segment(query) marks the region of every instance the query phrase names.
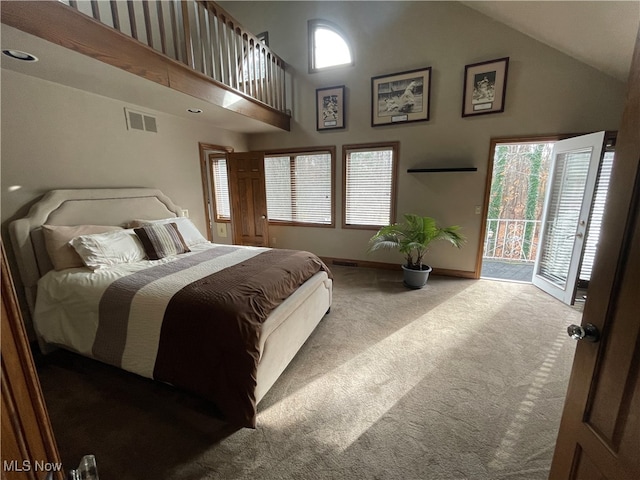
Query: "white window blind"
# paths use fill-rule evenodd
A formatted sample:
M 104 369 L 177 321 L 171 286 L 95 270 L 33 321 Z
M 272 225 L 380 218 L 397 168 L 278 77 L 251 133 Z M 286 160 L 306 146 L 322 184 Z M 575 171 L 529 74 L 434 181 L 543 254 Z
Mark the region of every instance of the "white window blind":
M 332 155 L 328 152 L 320 152 L 291 155 L 265 156 L 265 178 L 269 221 L 275 221 L 308 224 L 332 225 Z
M 587 151 L 565 153 L 557 156 L 556 161 L 553 182 L 550 193 L 545 236 L 543 241 L 541 257 L 537 273 L 552 283 L 562 288 L 566 285 L 580 213 L 590 163 L 591 151 Z
M 345 164 L 345 176 L 346 180 L 344 216 L 346 225 L 379 227 L 390 224 L 393 220 L 392 201 L 394 177 L 395 148 L 390 147 L 376 149 L 350 150 L 346 151 Z
M 580 280 L 590 280 L 600 235 L 609 184 L 613 165 L 614 152 L 606 152 L 601 162 L 599 173 L 590 216 L 589 224 L 586 236 L 585 247 L 579 277 Z
M 214 188 L 215 216 L 215 220 L 230 220 L 230 208 L 228 182 L 227 171 L 227 163 L 225 158 L 215 158 L 211 160 L 211 172 Z

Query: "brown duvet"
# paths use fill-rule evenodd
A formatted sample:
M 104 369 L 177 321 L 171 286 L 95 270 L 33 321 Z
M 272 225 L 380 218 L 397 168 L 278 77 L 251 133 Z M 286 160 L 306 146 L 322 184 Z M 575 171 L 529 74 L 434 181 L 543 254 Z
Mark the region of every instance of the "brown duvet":
M 255 391 L 261 326 L 271 312 L 301 285 L 319 271 L 324 270 L 331 276 L 330 271 L 318 257 L 308 252 L 279 249 L 268 249 L 250 258 L 189 283 L 171 296 L 164 313 L 153 373 L 153 378 L 187 390 L 214 402 L 229 422 L 246 427 L 256 428 L 256 408 Z M 99 324 L 93 349 L 96 358 L 117 365 L 126 341 L 127 321 L 127 304 L 140 288 L 159 276 L 172 274 L 210 256 L 222 256 L 242 247 L 221 247 L 211 251 L 204 252 L 164 265 L 160 265 L 128 276 L 110 285 L 103 295 L 100 304 Z

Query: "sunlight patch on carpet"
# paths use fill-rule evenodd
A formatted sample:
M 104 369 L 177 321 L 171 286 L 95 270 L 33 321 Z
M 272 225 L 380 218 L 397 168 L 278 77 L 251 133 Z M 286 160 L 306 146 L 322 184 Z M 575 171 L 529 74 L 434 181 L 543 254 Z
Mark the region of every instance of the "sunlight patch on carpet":
M 523 430 L 528 422 L 544 387 L 548 380 L 560 351 L 564 346 L 567 339 L 566 331 L 563 329 L 558 335 L 556 339 L 550 348 L 543 362 L 534 375 L 534 378 L 524 398 L 520 404 L 514 417 L 507 429 L 504 436 L 495 452 L 494 457 L 489 463 L 489 468 L 494 471 L 500 471 L 513 464 L 517 463 L 521 460 L 514 452 L 516 447 L 521 440 Z M 509 474 L 513 474 L 512 469 Z M 549 448 L 553 448 L 552 444 Z
M 486 288 L 475 284 L 397 331 L 337 368 L 316 379 L 259 414 L 258 422 L 263 428 L 285 429 L 299 427 L 308 418 L 321 427 L 310 433 L 319 443 L 328 445 L 337 450 L 345 450 L 437 367 L 438 362 L 445 361 L 451 350 L 462 346 L 469 337 L 477 334 L 493 316 L 507 307 L 513 297 L 519 294 L 519 289 L 511 289 L 499 298 L 486 296 Z M 474 309 L 470 305 L 483 306 Z

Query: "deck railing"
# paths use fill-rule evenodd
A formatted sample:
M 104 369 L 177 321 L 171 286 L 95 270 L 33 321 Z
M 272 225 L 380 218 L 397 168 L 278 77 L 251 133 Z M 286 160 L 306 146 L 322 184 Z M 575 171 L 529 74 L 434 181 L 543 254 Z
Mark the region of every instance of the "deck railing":
M 267 45 L 245 29 L 213 1 L 187 0 L 93 0 L 87 1 L 59 0 L 71 7 L 127 35 L 213 79 L 282 112 L 286 112 L 285 97 L 285 62 L 269 49 Z
M 537 251 L 537 246 L 541 222 L 536 220 L 504 219 L 487 219 L 487 223 L 484 248 L 483 254 L 483 258 L 494 259 L 514 260 L 522 262 L 535 262 Z

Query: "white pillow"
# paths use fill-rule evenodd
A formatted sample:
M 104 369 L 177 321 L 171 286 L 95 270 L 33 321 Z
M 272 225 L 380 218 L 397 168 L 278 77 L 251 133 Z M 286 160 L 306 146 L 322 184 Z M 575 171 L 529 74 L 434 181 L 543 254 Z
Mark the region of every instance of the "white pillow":
M 77 236 L 103 233 L 116 230 L 121 231 L 123 227 L 115 226 L 101 226 L 91 225 L 69 226 L 63 226 L 43 225 L 42 228 L 45 242 L 45 246 L 55 270 L 62 270 L 68 268 L 84 267 L 84 263 L 75 250 L 70 246 L 70 241 Z
M 98 234 L 84 235 L 76 237 L 70 241 L 71 246 L 74 248 L 87 267 L 96 270 L 124 263 L 134 263 L 146 259 L 146 255 L 143 247 L 140 241 L 132 229 L 128 229 Z
M 183 238 L 184 241 L 188 247 L 209 242 L 200 232 L 190 219 L 186 217 L 172 217 L 174 218 L 169 218 L 157 220 L 134 220 L 130 223 L 129 227 L 140 227 L 146 225 L 153 224 L 176 223 L 178 229 Z

